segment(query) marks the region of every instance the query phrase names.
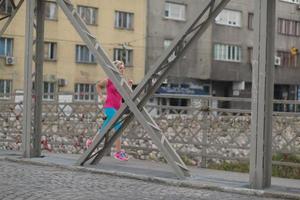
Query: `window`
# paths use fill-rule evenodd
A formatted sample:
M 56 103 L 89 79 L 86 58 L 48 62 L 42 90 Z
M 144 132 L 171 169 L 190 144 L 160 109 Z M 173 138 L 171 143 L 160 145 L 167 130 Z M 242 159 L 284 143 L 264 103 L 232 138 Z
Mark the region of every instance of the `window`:
M 216 60 L 227 61 L 240 62 L 241 60 L 241 47 L 235 45 L 221 44 L 215 44 L 214 47 L 214 59 Z
M 13 54 L 13 39 L 11 38 L 0 38 L 0 56 L 12 56 Z
M 248 13 L 248 28 L 249 30 L 253 30 L 254 29 L 253 25 L 254 15 L 253 13 Z
M 287 67 L 297 67 L 299 64 L 299 53 L 295 55 L 293 55 L 288 51 L 277 51 L 277 56 L 281 58 L 280 59 L 281 62 L 280 66 Z
M 278 33 L 285 35 L 294 36 L 300 36 L 300 21 L 291 20 L 280 18 L 278 20 Z
M 165 49 L 166 49 L 171 45 L 173 40 L 169 39 L 165 39 L 163 44 L 164 48 Z
M 90 101 L 95 100 L 95 86 L 92 84 L 84 84 L 79 83 L 75 84 L 75 93 L 74 100 L 81 101 Z
M 95 59 L 94 57 L 87 47 L 88 46 L 82 45 L 76 45 L 76 62 L 79 63 L 93 63 L 93 64 L 95 63 Z
M 55 83 L 53 82 L 44 82 L 43 97 L 44 100 L 54 100 L 54 99 Z
M 165 49 L 166 49 L 172 44 L 173 40 L 169 39 L 165 39 L 163 44 L 164 48 Z M 176 57 L 175 50 L 172 55 L 169 56 L 168 61 L 169 62 L 173 61 Z
M 9 99 L 11 96 L 12 85 L 12 81 L 10 80 L 0 80 L 0 99 Z
M 300 0 L 282 0 L 280 1 L 287 2 L 296 4 L 300 4 Z
M 188 110 L 181 107 L 187 107 L 191 105 L 191 101 L 190 99 L 172 98 L 158 98 L 157 101 L 157 103 L 159 107 L 158 113 L 156 114 L 187 114 L 188 112 Z M 174 108 L 165 108 L 165 106 L 171 106 Z M 176 108 L 177 107 L 179 108 Z
M 113 59 L 116 60 L 120 60 L 124 62 L 125 66 L 132 66 L 133 64 L 133 50 L 131 49 L 121 48 L 123 49 L 119 48 L 115 48 L 114 51 Z
M 55 61 L 57 57 L 56 58 L 57 54 L 57 43 L 51 42 L 45 42 L 44 45 L 44 59 L 47 60 Z
M 185 20 L 186 18 L 186 6 L 182 4 L 167 2 L 165 2 L 165 9 L 164 16 L 169 19 L 178 20 Z
M 82 6 L 78 6 L 78 8 L 77 9 L 80 16 L 85 22 L 87 24 L 92 25 L 96 25 L 97 23 L 98 10 L 97 8 Z
M 228 10 L 224 9 L 215 19 L 215 21 L 218 25 L 219 24 L 230 26 L 237 27 L 241 27 L 241 12 L 239 11 Z
M 174 98 L 170 99 L 170 106 L 188 106 L 188 99 L 172 99 Z
M 247 52 L 248 50 L 248 64 L 252 64 L 253 56 L 253 47 L 248 47 Z
M 48 1 L 45 4 L 45 19 L 50 20 L 57 20 L 58 16 L 57 18 L 57 6 L 56 2 L 52 2 Z
M 117 11 L 115 13 L 115 26 L 116 28 L 127 29 L 133 29 L 133 18 L 134 14 L 133 13 Z
M 10 0 L 3 0 L 0 5 L 0 13 L 9 14 L 11 14 L 13 10 L 13 8 L 10 2 Z

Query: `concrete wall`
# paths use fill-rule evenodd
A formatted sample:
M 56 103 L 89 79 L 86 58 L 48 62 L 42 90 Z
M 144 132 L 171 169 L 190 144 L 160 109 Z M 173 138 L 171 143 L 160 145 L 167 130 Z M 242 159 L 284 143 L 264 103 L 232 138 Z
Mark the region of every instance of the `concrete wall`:
M 248 13 L 251 12 L 253 13 L 254 7 L 254 0 L 247 1 L 243 1 L 233 0 L 229 2 L 226 8 L 232 10 L 237 11 L 241 11 L 241 27 L 232 27 L 218 24 L 214 23 L 213 26 L 212 46 L 217 43 L 230 44 L 237 45 L 242 48 L 242 55 L 241 62 L 235 62 L 213 61 L 212 64 L 212 70 L 211 77 L 213 80 L 230 81 L 240 81 L 244 80 L 247 81 L 251 81 L 251 72 L 252 74 L 251 66 L 248 62 L 248 47 L 252 47 L 254 38 L 253 31 L 248 29 Z
M 188 22 L 195 18 L 195 16 L 199 15 L 202 9 L 206 6 L 208 2 L 204 0 L 174 0 L 171 2 L 181 3 L 186 5 L 186 21 L 177 21 L 164 18 L 164 5 L 165 1 L 157 0 L 148 0 L 148 27 L 147 31 L 148 35 L 147 40 L 147 52 L 146 71 L 150 68 L 161 55 L 164 50 L 163 47 L 163 43 L 164 39 L 174 39 L 181 32 Z M 202 79 L 208 79 L 210 72 L 210 67 L 211 47 L 210 43 L 211 29 L 209 28 L 197 43 L 192 44 L 186 54 L 181 58 L 177 61 L 175 68 L 171 71 L 171 75 L 177 77 L 184 77 Z
M 249 63 L 248 47 L 253 47 L 254 31 L 248 29 L 248 13 L 254 13 L 254 8 L 255 0 L 249 0 L 245 1 L 237 0 L 231 0 L 226 9 L 241 11 L 242 15 L 241 22 L 241 27 L 233 27 L 221 25 L 214 23 L 212 25 L 199 41 L 192 44 L 187 53 L 178 62 L 174 70 L 172 70 L 171 75 L 204 80 L 221 81 L 243 81 L 252 82 L 252 67 Z M 163 52 L 163 40 L 175 38 L 176 34 L 185 26 L 186 22 L 169 20 L 163 18 L 164 1 L 158 0 L 148 0 L 148 13 L 147 62 L 146 68 L 149 68 Z M 240 63 L 232 62 L 217 61 L 213 60 L 213 44 L 219 43 L 239 45 L 242 49 L 242 59 Z M 292 68 L 284 66 L 279 66 L 275 68 L 275 83 L 280 84 L 300 84 L 300 67 Z M 296 9 L 297 5 L 277 0 L 277 8 L 276 27 L 278 18 L 280 17 L 288 19 L 300 20 L 300 10 Z M 298 37 L 287 36 L 276 34 L 276 49 L 279 50 L 289 51 L 292 46 L 300 48 L 300 41 Z M 171 2 L 185 3 L 187 6 L 187 21 L 191 19 L 195 15 L 199 13 L 207 1 L 184 0 L 174 0 Z M 276 33 L 278 32 L 276 28 Z
M 299 63 L 297 67 L 276 66 L 275 71 L 275 82 L 281 84 L 300 84 L 300 68 Z M 276 32 L 278 33 L 278 29 L 277 22 L 278 18 L 281 18 L 293 20 L 300 21 L 300 10 L 297 10 L 297 5 L 280 1 L 278 1 L 277 4 L 277 13 L 276 28 Z M 275 41 L 276 39 L 275 45 L 277 50 L 288 51 L 294 46 L 295 47 L 299 49 L 300 49 L 300 42 L 299 37 L 287 36 L 286 35 L 276 34 L 276 36 Z
M 212 45 L 216 43 L 234 44 L 242 47 L 242 63 L 212 61 L 212 71 L 211 78 L 212 80 L 233 81 L 251 81 L 252 72 L 252 68 L 250 64 L 248 64 L 248 53 L 247 51 L 248 47 L 253 47 L 254 31 L 248 29 L 248 13 L 254 13 L 254 0 L 246 1 L 232 0 L 227 7 L 229 9 L 240 11 L 242 12 L 242 27 L 238 28 L 214 24 L 213 27 Z M 276 50 L 289 51 L 294 46 L 299 49 L 300 45 L 299 37 L 287 36 L 278 34 L 278 18 L 282 18 L 300 21 L 300 11 L 296 9 L 297 5 L 278 0 L 277 2 L 276 31 L 275 46 Z M 275 83 L 280 84 L 300 84 L 300 66 L 294 68 L 285 66 L 275 66 Z
M 189 114 L 167 114 L 167 109 L 160 115 L 154 118 L 169 141 L 179 154 L 190 164 L 196 165 L 205 159 L 216 162 L 221 159 L 226 161 L 237 160 L 248 160 L 249 156 L 251 132 L 250 130 L 251 120 L 251 110 L 209 110 L 205 105 L 214 98 L 209 99 L 193 98 L 195 104 L 191 104 L 191 107 L 187 108 Z M 93 138 L 102 122 L 101 116 L 97 116 L 101 108 L 93 104 L 84 103 L 72 104 L 66 104 L 73 110 L 67 112 L 58 108 L 58 104 L 45 104 L 44 108 L 47 113 L 43 118 L 42 149 L 60 153 L 82 153 L 86 148 L 86 140 Z M 281 115 L 274 115 L 273 130 L 273 149 L 274 153 L 285 152 L 286 155 L 297 155 L 300 150 L 299 130 L 299 112 L 289 116 L 286 112 Z M 21 107 L 17 104 L 0 102 L 0 149 L 7 150 L 21 150 L 22 118 Z M 123 135 L 123 146 L 130 155 L 140 159 L 145 159 L 162 160 L 163 156 L 146 132 L 137 122 L 132 122 Z M 230 97 L 226 100 L 230 101 Z

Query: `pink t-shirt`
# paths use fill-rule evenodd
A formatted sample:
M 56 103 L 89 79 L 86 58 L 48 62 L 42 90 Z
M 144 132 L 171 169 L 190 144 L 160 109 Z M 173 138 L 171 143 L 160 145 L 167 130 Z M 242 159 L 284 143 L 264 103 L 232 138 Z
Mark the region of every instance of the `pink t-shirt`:
M 122 97 L 119 93 L 110 79 L 108 79 L 106 87 L 107 96 L 106 100 L 104 104 L 104 108 L 113 108 L 117 110 L 120 108 L 122 101 Z

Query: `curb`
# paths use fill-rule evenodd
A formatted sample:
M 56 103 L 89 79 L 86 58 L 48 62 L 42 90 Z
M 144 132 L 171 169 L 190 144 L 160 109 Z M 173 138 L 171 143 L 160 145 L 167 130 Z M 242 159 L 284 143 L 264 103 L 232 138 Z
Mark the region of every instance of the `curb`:
M 140 175 L 124 172 L 115 171 L 82 167 L 80 166 L 69 166 L 58 164 L 39 161 L 34 161 L 29 159 L 19 158 L 4 157 L 0 157 L 0 160 L 12 162 L 30 164 L 39 166 L 43 166 L 54 167 L 72 171 L 86 172 L 89 173 L 106 175 L 132 179 L 166 185 L 171 186 L 181 187 L 195 189 L 203 189 L 223 192 L 239 194 L 244 195 L 250 195 L 259 197 L 276 198 L 281 198 L 289 200 L 300 200 L 300 195 L 297 195 L 289 193 L 268 191 L 244 188 L 238 188 L 219 186 L 207 184 L 191 182 L 184 180 L 174 180 L 165 178 L 145 176 L 146 175 Z

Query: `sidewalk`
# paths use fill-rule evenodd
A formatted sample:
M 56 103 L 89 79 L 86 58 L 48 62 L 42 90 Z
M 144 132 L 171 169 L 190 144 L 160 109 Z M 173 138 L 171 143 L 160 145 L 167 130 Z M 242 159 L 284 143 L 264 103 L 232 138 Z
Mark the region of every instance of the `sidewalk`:
M 39 158 L 24 159 L 20 157 L 19 153 L 15 152 L 0 151 L 0 159 L 4 159 L 9 161 L 29 163 L 40 165 L 54 166 L 76 171 L 83 171 L 93 173 L 98 173 L 130 178 L 170 185 L 203 189 L 208 189 L 228 192 L 242 194 L 255 195 L 265 197 L 276 197 L 286 199 L 300 199 L 300 180 L 278 178 L 274 177 L 272 179 L 272 187 L 265 190 L 258 190 L 248 189 L 248 174 L 222 171 L 189 167 L 192 176 L 184 180 L 178 180 L 168 165 L 161 163 L 150 161 L 144 161 L 133 159 L 131 159 L 127 162 L 121 162 L 109 157 L 103 158 L 99 164 L 95 166 L 75 166 L 74 164 L 79 157 L 79 155 L 64 154 L 42 154 L 46 156 Z

